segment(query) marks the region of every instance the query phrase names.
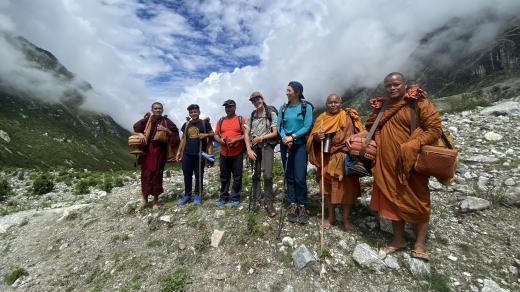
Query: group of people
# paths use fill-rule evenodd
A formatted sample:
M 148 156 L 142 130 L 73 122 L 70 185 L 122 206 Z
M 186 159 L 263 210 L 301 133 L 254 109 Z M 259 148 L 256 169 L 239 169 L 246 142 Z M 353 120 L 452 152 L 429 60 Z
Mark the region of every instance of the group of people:
M 327 219 L 322 222 L 324 228 L 330 228 L 335 222 L 335 205 L 342 205 L 344 229 L 352 233 L 356 229 L 349 219 L 350 211 L 360 193 L 359 177 L 346 174 L 344 168 L 353 137 L 366 137 L 371 125 L 376 124 L 374 139 L 377 144 L 377 154 L 370 166 L 374 179 L 370 206 L 383 218 L 392 220 L 394 237 L 381 251 L 389 254 L 405 248 L 404 226 L 406 222 L 413 223 L 416 239 L 411 255 L 428 261 L 425 243 L 431 209 L 427 177 L 414 171 L 413 164 L 422 145 L 428 145 L 440 137 L 442 131 L 440 116 L 433 105 L 417 86 L 409 87 L 403 74 L 394 71 L 384 78 L 385 96 L 370 100 L 373 110 L 363 127 L 356 110 L 342 108 L 342 98 L 336 94 L 330 94 L 326 99 L 326 111 L 313 119 L 314 106 L 304 98 L 302 84 L 293 80 L 289 83 L 286 90 L 287 102 L 278 108 L 266 104 L 261 92 L 255 91 L 248 97 L 255 109 L 248 118 L 236 114 L 236 102 L 228 99 L 223 104 L 226 114 L 218 120 L 214 131 L 208 119 L 200 119 L 200 107 L 194 103 L 188 107 L 189 117 L 181 128 L 181 137 L 175 124 L 162 114 L 163 109 L 160 103 L 152 104 L 152 113 L 136 123 L 134 129 L 146 144 L 143 155 L 139 157 L 143 198 L 142 206 L 146 207 L 149 194 L 154 197 L 153 207 L 158 208 L 158 195 L 162 193 L 162 174 L 166 161 L 173 155 L 172 160 L 181 161 L 184 178 L 184 193 L 178 204 L 201 204 L 204 168 L 213 140 L 220 144 L 220 193 L 215 205 L 220 206 L 228 204 L 235 208 L 240 204 L 242 188 L 243 164 L 243 154 L 247 155 L 252 169 L 252 209 L 255 213 L 264 208 L 269 217 L 278 216 L 273 204 L 273 169 L 275 146 L 279 143 L 287 195 L 288 206 L 286 216 L 290 223 L 308 224 L 307 162 L 317 166 L 316 178 L 325 197 L 328 213 Z M 167 131 L 169 138 L 168 143 L 159 143 L 153 140 L 156 131 Z M 410 101 L 414 102 L 418 125 L 412 133 Z M 179 147 L 176 153 L 170 153 L 171 145 Z M 195 189 L 191 182 L 195 176 Z

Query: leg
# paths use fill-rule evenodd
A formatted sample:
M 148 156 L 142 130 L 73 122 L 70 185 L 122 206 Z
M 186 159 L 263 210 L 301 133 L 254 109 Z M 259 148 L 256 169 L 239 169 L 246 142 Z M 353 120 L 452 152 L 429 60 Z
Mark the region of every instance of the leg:
M 221 183 L 220 194 L 220 199 L 223 200 L 228 200 L 229 182 L 231 176 L 231 172 L 229 164 L 229 157 L 225 156 L 220 156 L 219 160 L 220 166 L 220 179 Z
M 397 220 L 392 220 L 392 224 L 394 236 L 393 240 L 385 246 L 382 250 L 384 252 L 388 254 L 390 254 L 399 250 L 405 247 L 406 246 L 405 235 L 405 223 L 403 220 L 395 221 Z
M 353 205 L 351 204 L 343 204 L 343 222 L 345 230 L 345 231 L 350 232 L 355 232 L 355 228 L 349 220 L 350 211 Z
M 184 154 L 182 160 L 182 168 L 184 179 L 184 195 L 187 196 L 191 196 L 192 192 L 192 177 L 194 168 L 193 167 L 193 162 L 191 158 L 191 155 Z
M 231 194 L 231 200 L 234 201 L 240 201 L 240 197 L 242 186 L 243 164 L 243 155 L 242 153 L 238 155 L 233 157 L 231 163 L 232 163 L 231 167 L 231 171 L 233 175 L 233 184 Z
M 141 175 L 140 179 L 141 181 L 142 199 L 141 204 L 141 208 L 146 208 L 148 201 L 148 197 L 151 193 L 152 192 L 151 173 L 149 170 L 143 169 L 141 171 Z
M 330 196 L 328 196 L 325 194 L 326 201 L 328 212 L 327 220 L 323 223 L 324 227 L 324 229 L 330 229 L 335 222 L 335 205 L 331 203 Z
M 257 154 L 257 158 L 254 162 L 252 180 L 253 201 L 256 203 L 256 202 L 260 201 L 261 194 L 260 185 L 260 181 L 262 169 L 262 157 L 261 150 L 255 149 L 255 153 Z
M 414 230 L 416 237 L 416 241 L 414 245 L 414 250 L 419 253 L 426 253 L 425 243 L 428 230 L 428 227 L 429 223 L 427 222 L 425 223 L 415 224 L 414 226 Z
M 307 188 L 306 178 L 307 174 L 307 160 L 308 158 L 306 148 L 304 144 L 296 145 L 296 143 L 293 147 L 294 155 L 294 182 L 296 200 L 297 204 L 306 208 L 308 203 Z
M 155 195 L 152 197 L 154 197 L 153 201 L 153 205 L 152 209 L 154 210 L 158 210 L 159 209 L 159 205 L 158 198 L 159 195 Z
M 274 159 L 274 147 L 270 145 L 265 145 L 267 146 L 263 147 L 261 164 L 264 186 L 264 204 L 272 204 L 273 198 L 273 183 L 272 174 Z
M 288 202 L 291 204 L 296 204 L 297 202 L 296 198 L 295 179 L 295 155 L 294 150 L 291 149 L 288 153 L 286 163 L 285 162 L 286 172 L 285 178 L 286 180 L 287 192 Z M 293 148 L 294 149 L 294 145 Z

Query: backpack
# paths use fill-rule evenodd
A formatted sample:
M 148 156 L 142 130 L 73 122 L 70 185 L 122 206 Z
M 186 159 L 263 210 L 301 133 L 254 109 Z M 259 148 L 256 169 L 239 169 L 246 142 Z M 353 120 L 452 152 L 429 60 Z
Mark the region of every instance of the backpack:
M 268 126 L 267 124 L 268 129 L 270 128 L 272 124 L 272 120 L 271 113 L 275 112 L 274 113 L 278 116 L 278 111 L 275 106 L 265 105 L 266 117 L 269 122 Z M 269 144 L 272 145 L 276 145 L 280 142 L 278 137 L 276 137 L 265 141 Z M 252 128 L 252 124 L 256 110 L 251 111 L 251 116 L 249 122 L 249 133 L 251 133 Z

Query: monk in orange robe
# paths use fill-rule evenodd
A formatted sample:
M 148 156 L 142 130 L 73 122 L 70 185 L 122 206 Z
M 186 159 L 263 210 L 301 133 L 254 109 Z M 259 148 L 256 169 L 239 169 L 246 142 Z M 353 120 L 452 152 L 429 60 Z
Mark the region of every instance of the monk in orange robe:
M 375 139 L 377 143 L 377 155 L 372 170 L 374 179 L 371 206 L 383 218 L 392 220 L 394 236 L 393 240 L 381 250 L 388 254 L 402 249 L 406 247 L 404 227 L 406 222 L 413 224 L 416 240 L 410 256 L 428 260 L 425 244 L 431 210 L 430 197 L 428 186 L 428 177 L 415 172 L 413 167 L 421 146 L 432 143 L 440 137 L 442 130 L 440 117 L 432 102 L 426 99 L 426 93 L 415 85 L 407 87 L 407 82 L 403 74 L 395 72 L 388 74 L 384 80 L 385 97 L 371 100 L 372 107 L 374 108 L 365 125 L 366 129 L 370 129 L 384 103 L 388 103 L 375 133 Z M 416 130 L 411 134 L 411 113 L 410 106 L 414 106 L 416 110 Z
M 309 161 L 318 168 L 317 173 L 318 182 L 324 179 L 324 190 L 322 190 L 328 199 L 328 217 L 327 222 L 324 222 L 324 228 L 330 228 L 335 221 L 334 205 L 341 204 L 343 207 L 343 221 L 345 230 L 351 232 L 355 230 L 354 226 L 349 222 L 349 214 L 352 207 L 360 193 L 359 177 L 348 176 L 344 176 L 344 155 L 349 152 L 348 140 L 354 133 L 354 125 L 352 120 L 345 110 L 342 110 L 342 100 L 337 94 L 332 94 L 327 97 L 326 106 L 327 111 L 318 116 L 307 140 L 307 147 L 309 155 Z M 330 149 L 329 153 L 324 153 L 323 163 L 324 171 L 324 178 L 321 177 L 321 147 L 320 143 L 325 137 L 325 135 L 331 135 Z

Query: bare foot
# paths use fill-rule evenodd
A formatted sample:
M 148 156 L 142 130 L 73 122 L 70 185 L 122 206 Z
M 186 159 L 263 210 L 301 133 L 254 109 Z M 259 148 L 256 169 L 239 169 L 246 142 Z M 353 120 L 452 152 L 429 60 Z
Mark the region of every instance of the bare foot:
M 356 227 L 352 224 L 348 222 L 346 222 L 345 224 L 344 222 L 344 227 L 345 231 L 351 233 L 355 233 L 356 231 Z
M 330 222 L 328 221 L 330 220 L 327 220 L 323 221 L 323 228 L 327 230 L 331 228 L 332 227 L 332 223 Z
M 154 203 L 152 207 L 153 210 L 158 210 L 160 207 L 158 203 Z
M 147 207 L 148 202 L 143 200 L 142 200 L 141 204 L 135 209 L 135 212 L 138 213 Z
M 425 246 L 423 244 L 419 244 L 417 242 L 414 246 L 414 251 L 418 252 L 419 253 L 424 253 L 425 255 L 426 251 Z
M 398 251 L 403 250 L 405 247 L 406 249 L 406 242 L 401 242 L 395 239 L 393 240 L 382 248 L 380 250 L 386 254 L 391 254 Z

